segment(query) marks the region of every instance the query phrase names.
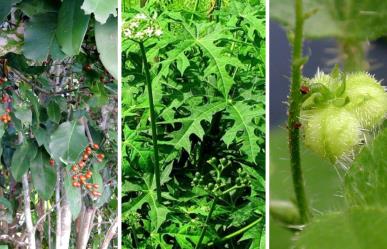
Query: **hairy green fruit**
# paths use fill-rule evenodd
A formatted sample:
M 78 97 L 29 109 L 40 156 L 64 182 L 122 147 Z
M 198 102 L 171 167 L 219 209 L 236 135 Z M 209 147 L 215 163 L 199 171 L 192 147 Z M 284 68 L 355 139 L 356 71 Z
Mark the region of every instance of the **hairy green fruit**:
M 384 119 L 386 115 L 387 111 L 387 94 L 384 89 L 381 85 L 374 77 L 367 73 L 355 73 L 347 76 L 347 83 L 345 93 L 349 98 L 350 102 L 346 105 L 346 109 L 353 113 L 358 119 L 363 127 L 363 128 L 370 129 L 380 124 Z
M 347 109 L 331 106 L 328 107 L 320 108 L 307 111 L 304 111 L 302 115 L 305 145 L 318 154 L 332 161 L 335 161 L 339 158 L 351 153 L 354 147 L 360 143 L 362 134 L 361 129 L 361 125 L 356 116 L 346 110 Z
M 342 77 L 330 75 L 318 72 L 314 78 L 310 80 L 310 87 L 319 84 L 326 86 L 328 92 L 317 92 L 314 97 L 306 100 L 303 106 L 312 105 L 316 98 L 316 95 L 324 95 L 320 104 L 324 105 L 329 105 L 333 103 L 344 103 L 346 111 L 347 110 L 355 115 L 364 129 L 371 129 L 381 124 L 387 113 L 387 94 L 383 86 L 373 76 L 366 72 L 352 73 L 346 76 L 342 75 Z

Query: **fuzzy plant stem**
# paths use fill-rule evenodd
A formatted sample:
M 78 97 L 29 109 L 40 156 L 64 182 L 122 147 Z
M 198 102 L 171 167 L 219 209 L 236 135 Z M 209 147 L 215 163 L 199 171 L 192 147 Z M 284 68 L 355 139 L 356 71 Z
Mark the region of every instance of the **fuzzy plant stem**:
M 366 56 L 367 52 L 366 45 L 364 41 L 352 40 L 340 40 L 339 43 L 340 50 L 342 62 L 344 67 L 344 71 L 349 72 L 354 72 L 368 70 L 369 68 L 369 64 L 368 64 Z
M 141 42 L 139 43 L 142 55 L 145 75 L 145 79 L 147 87 L 148 92 L 149 104 L 152 134 L 153 145 L 154 153 L 154 172 L 156 180 L 156 183 L 157 199 L 160 203 L 162 198 L 161 195 L 160 170 L 159 159 L 158 141 L 157 140 L 158 137 L 156 123 L 156 114 L 154 106 L 153 97 L 152 87 L 152 83 L 150 75 L 150 71 L 146 54 L 146 51 L 143 43 Z
M 206 220 L 201 232 L 199 240 L 197 244 L 196 245 L 195 249 L 200 249 L 206 232 L 207 230 L 208 224 L 215 209 L 217 201 L 217 197 L 215 197 L 210 208 L 210 210 L 206 218 Z
M 302 222 L 307 223 L 310 214 L 305 191 L 303 175 L 301 164 L 300 149 L 300 119 L 299 121 L 302 96 L 300 90 L 301 87 L 303 59 L 303 27 L 304 21 L 303 4 L 302 0 L 295 0 L 295 16 L 296 18 L 292 60 L 292 69 L 291 84 L 290 88 L 288 121 L 289 143 L 291 170 L 297 205 L 301 218 Z

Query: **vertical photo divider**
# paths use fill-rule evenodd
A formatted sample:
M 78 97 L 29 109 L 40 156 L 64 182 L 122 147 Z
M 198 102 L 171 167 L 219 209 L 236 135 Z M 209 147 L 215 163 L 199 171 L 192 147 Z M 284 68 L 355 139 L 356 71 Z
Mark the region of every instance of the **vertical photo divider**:
M 265 29 L 266 35 L 266 52 L 265 61 L 266 69 L 265 71 L 266 75 L 265 82 L 266 80 L 265 90 L 266 94 L 265 101 L 266 106 L 265 111 L 265 116 L 266 120 L 265 121 L 266 126 L 265 149 L 266 152 L 265 157 L 265 198 L 266 202 L 265 204 L 266 218 L 265 222 L 266 232 L 266 243 L 265 248 L 268 249 L 270 248 L 270 103 L 269 99 L 270 93 L 270 28 L 269 30 L 270 24 L 270 0 L 266 0 L 266 19 L 265 17 L 266 23 Z
M 122 38 L 121 32 L 122 28 L 122 0 L 118 0 L 118 15 L 117 38 L 118 43 L 117 46 L 117 55 L 118 63 L 117 61 L 118 69 L 118 123 L 118 131 L 117 135 L 118 147 L 118 155 L 117 153 L 118 161 L 118 216 L 119 220 L 118 231 L 118 249 L 122 248 L 122 132 L 123 128 L 122 123 L 122 62 L 121 58 L 122 44 Z

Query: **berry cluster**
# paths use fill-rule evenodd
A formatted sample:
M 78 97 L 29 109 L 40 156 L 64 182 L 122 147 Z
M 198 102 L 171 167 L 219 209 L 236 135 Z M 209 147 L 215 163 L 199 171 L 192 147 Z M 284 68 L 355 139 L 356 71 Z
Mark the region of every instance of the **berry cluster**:
M 11 108 L 10 110 L 9 106 L 12 101 L 11 97 L 9 95 L 5 94 L 3 94 L 2 99 L 3 100 L 1 100 L 4 105 L 7 106 L 5 110 L 7 112 L 0 116 L 0 121 L 6 124 L 10 122 L 11 120 L 11 116 L 8 114 L 11 112 Z
M 78 188 L 82 186 L 93 196 L 96 197 L 100 197 L 102 194 L 98 191 L 99 185 L 88 182 L 91 177 L 92 177 L 92 173 L 90 169 L 86 169 L 87 165 L 87 164 L 91 159 L 94 155 L 98 162 L 102 162 L 104 158 L 104 154 L 100 153 L 93 152 L 93 150 L 95 151 L 99 150 L 99 145 L 94 143 L 91 147 L 87 146 L 83 153 L 80 161 L 72 166 L 71 170 L 73 174 L 72 177 L 73 182 L 72 183 L 73 187 L 77 187 Z

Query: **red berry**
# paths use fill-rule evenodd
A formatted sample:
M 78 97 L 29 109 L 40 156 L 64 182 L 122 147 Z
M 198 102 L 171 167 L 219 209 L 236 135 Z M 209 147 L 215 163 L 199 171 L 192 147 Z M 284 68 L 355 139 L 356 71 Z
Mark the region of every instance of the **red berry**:
M 78 182 L 74 182 L 71 184 L 75 187 L 80 187 L 81 184 Z
M 52 159 L 50 159 L 49 163 L 52 167 L 53 166 L 55 165 L 55 161 Z
M 99 145 L 97 144 L 93 144 L 93 148 L 96 150 L 100 149 L 99 148 Z

